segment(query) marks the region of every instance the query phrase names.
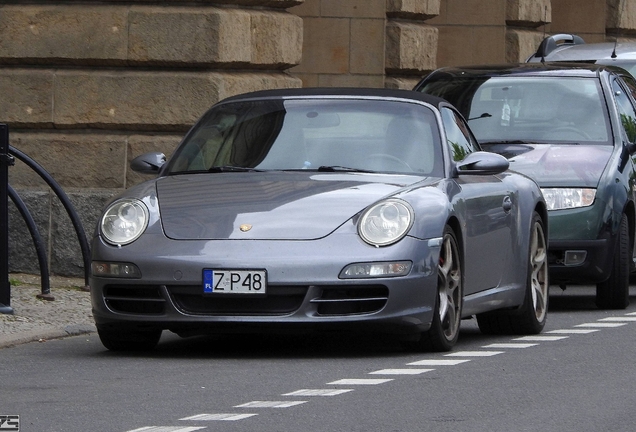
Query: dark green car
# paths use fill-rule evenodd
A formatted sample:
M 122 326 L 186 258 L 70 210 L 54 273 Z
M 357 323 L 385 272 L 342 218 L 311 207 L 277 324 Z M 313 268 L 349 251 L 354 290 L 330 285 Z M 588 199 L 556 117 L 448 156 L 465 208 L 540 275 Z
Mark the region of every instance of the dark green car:
M 549 257 L 551 283 L 565 286 L 571 284 L 596 284 L 596 300 L 598 307 L 606 309 L 623 309 L 629 305 L 629 277 L 634 268 L 636 148 L 636 82 L 625 70 L 608 66 L 553 63 L 535 63 L 515 65 L 443 68 L 433 72 L 418 84 L 415 90 L 441 97 L 454 104 L 467 119 L 482 148 L 507 156 L 512 169 L 530 176 L 540 185 L 549 209 Z

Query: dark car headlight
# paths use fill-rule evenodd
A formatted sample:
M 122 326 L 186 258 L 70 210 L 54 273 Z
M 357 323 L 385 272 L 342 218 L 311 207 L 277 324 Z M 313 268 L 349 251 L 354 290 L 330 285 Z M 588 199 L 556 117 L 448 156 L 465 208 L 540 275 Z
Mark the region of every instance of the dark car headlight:
M 378 203 L 370 207 L 363 213 L 358 226 L 358 231 L 361 238 L 367 243 L 374 246 L 386 246 L 395 243 L 404 237 L 413 224 L 413 211 L 410 205 L 402 200 L 394 199 L 389 199 Z
M 100 224 L 100 231 L 105 241 L 113 245 L 124 245 L 134 242 L 144 232 L 148 224 L 149 214 L 147 207 L 143 202 L 137 199 L 121 199 L 113 203 L 107 208 L 102 217 Z
M 548 210 L 558 210 L 591 206 L 594 202 L 595 199 L 596 189 L 588 188 L 541 188 Z

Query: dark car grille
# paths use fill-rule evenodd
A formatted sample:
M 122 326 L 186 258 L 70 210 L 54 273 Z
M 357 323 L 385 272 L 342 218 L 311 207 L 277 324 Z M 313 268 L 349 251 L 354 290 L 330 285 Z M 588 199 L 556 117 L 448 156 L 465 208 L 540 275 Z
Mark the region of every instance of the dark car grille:
M 299 309 L 311 288 L 312 297 L 309 302 L 315 307 L 316 314 L 320 316 L 337 316 L 374 313 L 380 310 L 386 305 L 388 297 L 388 287 L 381 285 L 371 286 L 269 286 L 267 296 L 244 296 L 203 295 L 201 286 L 167 286 L 168 293 L 176 306 L 181 312 L 194 315 L 214 315 L 218 316 L 231 315 L 284 315 L 292 313 Z M 154 315 L 163 314 L 166 308 L 166 300 L 162 295 L 160 286 L 156 285 L 145 286 L 127 285 L 113 285 L 104 287 L 104 300 L 111 310 L 121 313 Z
M 185 313 L 194 314 L 217 315 L 282 315 L 292 313 L 300 307 L 306 295 L 308 287 L 304 286 L 268 286 L 267 296 L 234 296 L 223 297 L 219 295 L 213 296 L 203 296 L 201 286 L 167 286 L 168 290 L 177 308 Z
M 104 300 L 108 307 L 115 312 L 135 314 L 162 314 L 165 310 L 165 300 L 161 294 L 159 286 L 118 285 L 114 286 L 106 286 L 104 289 Z
M 359 286 L 355 287 L 324 287 L 320 296 L 310 301 L 317 306 L 317 313 L 320 315 L 339 315 L 366 314 L 376 312 L 382 309 L 385 305 L 388 299 L 388 288 L 385 286 L 370 286 L 362 287 Z

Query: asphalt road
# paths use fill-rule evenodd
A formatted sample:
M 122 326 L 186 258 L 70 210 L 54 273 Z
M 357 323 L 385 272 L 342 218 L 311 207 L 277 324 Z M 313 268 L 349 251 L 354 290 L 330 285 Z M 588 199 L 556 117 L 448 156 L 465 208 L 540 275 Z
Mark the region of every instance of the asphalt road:
M 370 336 L 335 335 L 301 338 L 287 337 L 223 337 L 182 339 L 166 333 L 156 350 L 149 354 L 122 355 L 106 351 L 94 334 L 0 349 L 0 422 L 3 415 L 20 415 L 21 431 L 189 432 L 198 430 L 231 432 L 396 431 L 634 431 L 636 337 L 636 288 L 632 288 L 631 306 L 625 311 L 600 311 L 594 308 L 592 290 L 571 288 L 564 293 L 553 289 L 548 324 L 540 338 L 495 337 L 480 335 L 474 320 L 463 321 L 459 343 L 451 353 L 414 353 L 405 351 L 394 340 Z

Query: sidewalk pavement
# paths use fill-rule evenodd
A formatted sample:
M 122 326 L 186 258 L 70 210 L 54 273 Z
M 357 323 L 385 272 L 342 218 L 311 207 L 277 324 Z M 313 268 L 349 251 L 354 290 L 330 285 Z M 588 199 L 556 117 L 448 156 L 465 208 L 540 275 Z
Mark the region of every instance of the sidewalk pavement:
M 44 342 L 51 339 L 94 332 L 96 331 L 91 311 L 90 293 L 83 290 L 85 284 L 83 278 L 71 278 L 55 276 L 50 277 L 50 291 L 55 300 L 43 300 L 36 297 L 41 293 L 40 277 L 35 275 L 10 273 L 9 278 L 11 285 L 11 301 L 10 305 L 14 311 L 13 315 L 5 314 L 0 314 L 0 349 L 24 343 L 36 341 Z

